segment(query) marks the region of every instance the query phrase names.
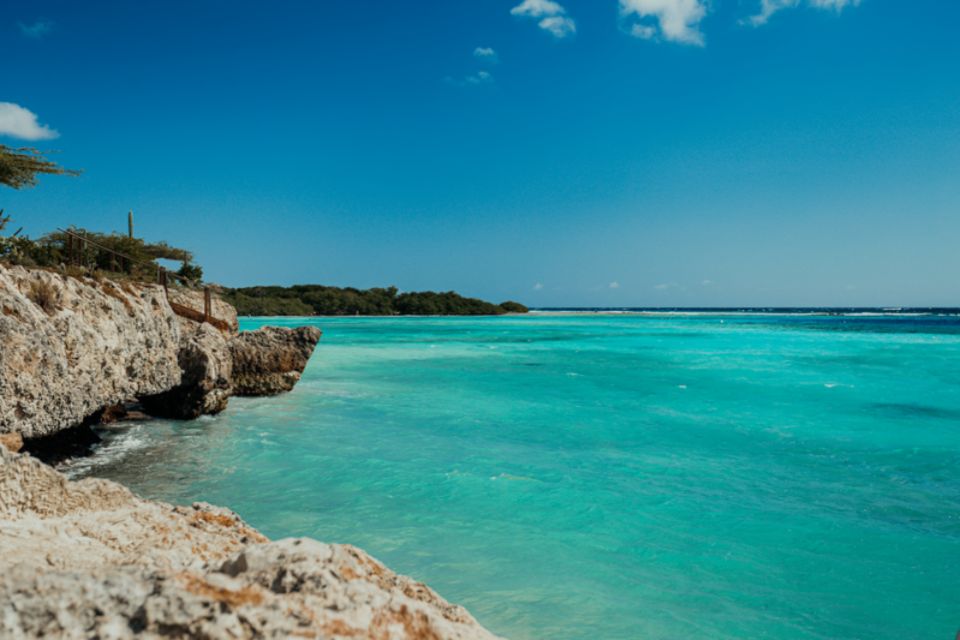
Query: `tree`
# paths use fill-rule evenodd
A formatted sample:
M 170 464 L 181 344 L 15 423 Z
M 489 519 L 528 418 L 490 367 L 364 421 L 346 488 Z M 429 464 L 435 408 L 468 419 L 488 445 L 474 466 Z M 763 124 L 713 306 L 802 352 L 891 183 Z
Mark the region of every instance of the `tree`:
M 184 261 L 181 267 L 178 271 L 177 274 L 186 279 L 198 283 L 202 281 L 203 275 L 203 269 L 198 265 L 193 264 L 188 261 Z
M 39 174 L 62 175 L 79 176 L 79 171 L 64 168 L 45 158 L 39 150 L 31 148 L 13 148 L 0 144 L 0 184 L 16 189 L 35 186 Z

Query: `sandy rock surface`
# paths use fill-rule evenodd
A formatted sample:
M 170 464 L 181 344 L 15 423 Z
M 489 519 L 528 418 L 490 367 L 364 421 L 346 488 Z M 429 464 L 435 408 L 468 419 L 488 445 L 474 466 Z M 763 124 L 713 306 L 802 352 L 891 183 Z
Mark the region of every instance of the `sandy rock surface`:
M 424 584 L 396 574 L 357 548 L 305 539 L 267 540 L 230 511 L 200 503 L 184 508 L 140 499 L 120 485 L 104 480 L 67 481 L 62 475 L 30 457 L 0 449 L 0 637 L 12 639 L 45 637 L 68 638 L 312 638 L 394 640 L 489 640 L 494 638 L 461 607 L 448 603 Z

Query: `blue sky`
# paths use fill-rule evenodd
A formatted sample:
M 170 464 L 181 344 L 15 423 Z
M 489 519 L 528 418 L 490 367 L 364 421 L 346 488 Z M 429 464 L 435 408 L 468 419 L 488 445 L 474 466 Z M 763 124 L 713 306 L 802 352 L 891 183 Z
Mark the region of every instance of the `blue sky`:
M 0 143 L 58 150 L 57 160 L 85 171 L 78 179 L 48 178 L 36 189 L 0 194 L 0 203 L 32 236 L 69 223 L 105 231 L 124 229 L 126 210 L 134 209 L 140 235 L 194 249 L 209 278 L 229 285 L 315 283 L 447 290 L 538 305 L 960 305 L 960 3 L 937 0 L 546 0 L 251 2 L 209 0 L 90 3 L 7 0 L 0 7 L 0 37 L 7 57 L 0 86 Z

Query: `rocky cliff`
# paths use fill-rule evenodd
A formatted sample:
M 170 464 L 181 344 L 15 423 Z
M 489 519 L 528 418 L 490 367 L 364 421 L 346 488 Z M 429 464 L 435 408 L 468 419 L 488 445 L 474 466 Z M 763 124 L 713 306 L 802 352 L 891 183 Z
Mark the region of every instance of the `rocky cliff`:
M 103 411 L 126 403 L 139 402 L 154 415 L 186 419 L 223 411 L 230 395 L 267 395 L 290 390 L 300 376 L 320 336 L 316 329 L 266 329 L 237 335 L 236 310 L 214 296 L 212 314 L 224 322 L 222 328 L 176 315 L 171 304 L 202 310 L 203 298 L 201 292 L 171 289 L 167 295 L 158 285 L 69 276 L 51 271 L 0 266 L 0 433 L 18 433 L 28 440 L 37 440 L 97 419 Z
M 396 574 L 360 550 L 350 546 L 325 544 L 307 539 L 269 541 L 231 512 L 202 503 L 183 508 L 139 499 L 117 483 L 94 479 L 72 482 L 33 458 L 0 449 L 0 637 L 14 639 L 44 637 L 71 638 L 309 638 L 395 640 L 491 640 L 495 637 L 481 627 L 463 608 L 450 604 L 425 585 Z
M 181 377 L 178 355 L 181 347 L 181 331 L 160 287 L 73 278 L 47 271 L 0 267 L 0 432 L 17 432 L 27 438 L 46 436 L 76 425 L 104 407 L 149 394 L 162 392 L 179 384 Z

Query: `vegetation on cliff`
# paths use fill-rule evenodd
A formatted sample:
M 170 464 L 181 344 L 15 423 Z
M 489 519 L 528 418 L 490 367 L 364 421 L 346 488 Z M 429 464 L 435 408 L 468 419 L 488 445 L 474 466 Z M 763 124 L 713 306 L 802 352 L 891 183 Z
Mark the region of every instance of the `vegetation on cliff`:
M 473 298 L 464 297 L 454 292 L 414 292 L 400 293 L 396 287 L 375 288 L 364 290 L 316 285 L 297 285 L 290 287 L 262 286 L 223 290 L 223 298 L 236 307 L 239 315 L 257 316 L 362 315 L 498 315 L 509 313 L 526 313 L 527 307 L 515 302 L 506 302 L 499 305 Z
M 64 265 L 77 266 L 90 273 L 100 272 L 109 274 L 122 273 L 140 280 L 155 281 L 159 258 L 183 263 L 178 273 L 189 280 L 198 281 L 202 279 L 202 268 L 194 263 L 192 254 L 187 250 L 171 246 L 164 242 L 154 243 L 116 233 L 107 234 L 88 231 L 83 229 L 72 229 L 74 233 L 85 238 L 88 242 L 75 241 L 71 251 L 68 235 L 59 231 L 45 235 L 35 240 L 23 235 L 0 236 L 0 260 L 8 264 L 30 267 L 55 268 Z M 7 222 L 0 211 L 0 232 Z M 120 259 L 112 251 L 129 258 Z

